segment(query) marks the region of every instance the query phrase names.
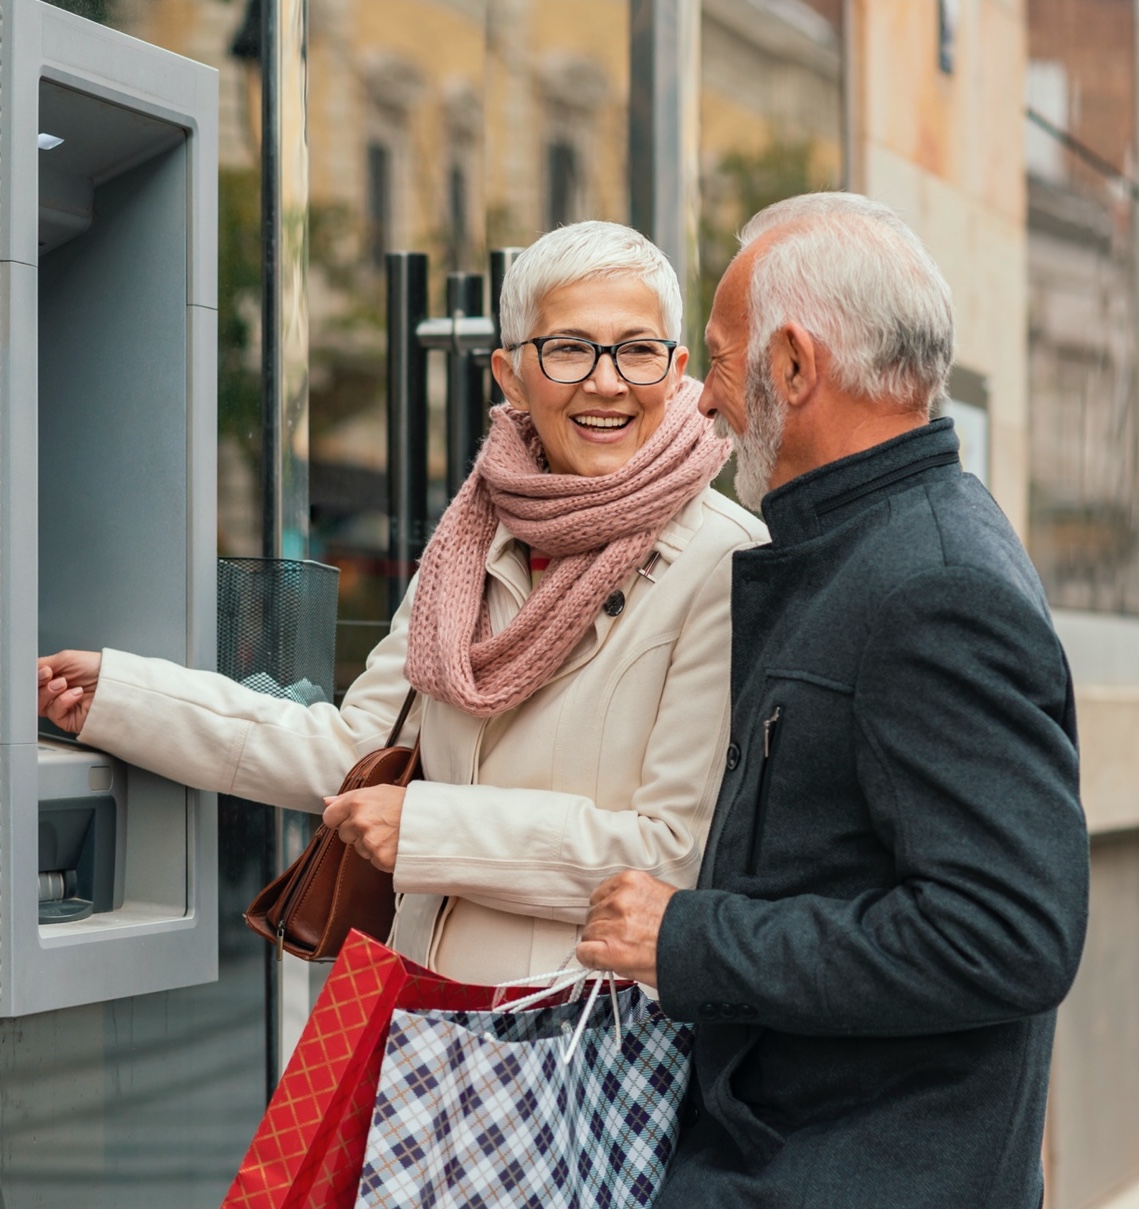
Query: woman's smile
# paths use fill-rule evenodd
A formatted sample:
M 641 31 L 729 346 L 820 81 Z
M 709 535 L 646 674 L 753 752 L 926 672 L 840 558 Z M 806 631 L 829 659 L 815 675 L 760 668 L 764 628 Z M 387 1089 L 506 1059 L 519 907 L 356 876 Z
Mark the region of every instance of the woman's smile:
M 632 421 L 632 416 L 607 413 L 586 412 L 571 416 L 572 421 L 580 427 L 590 430 L 594 430 L 599 433 L 603 431 L 614 433 L 628 426 Z

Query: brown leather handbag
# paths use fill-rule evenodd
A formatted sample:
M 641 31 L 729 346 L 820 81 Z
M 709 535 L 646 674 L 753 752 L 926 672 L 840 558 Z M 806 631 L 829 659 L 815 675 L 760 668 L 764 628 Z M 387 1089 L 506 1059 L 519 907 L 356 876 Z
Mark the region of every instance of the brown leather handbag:
M 308 961 L 334 961 L 351 927 L 385 941 L 394 919 L 395 901 L 392 874 L 381 871 L 340 840 L 336 832 L 321 824 L 300 857 L 258 894 L 243 916 L 248 927 L 275 945 L 279 961 L 284 951 Z M 413 748 L 393 746 L 414 703 L 417 691 L 410 689 L 384 748 L 363 757 L 347 774 L 338 793 L 381 784 L 404 786 L 421 775 L 418 737 Z

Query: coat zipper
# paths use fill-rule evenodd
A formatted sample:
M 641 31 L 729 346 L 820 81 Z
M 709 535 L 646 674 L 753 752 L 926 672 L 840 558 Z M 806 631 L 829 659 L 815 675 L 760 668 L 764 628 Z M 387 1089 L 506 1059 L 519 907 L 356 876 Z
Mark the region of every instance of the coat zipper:
M 782 707 L 776 704 L 770 716 L 763 721 L 763 749 L 764 763 L 761 772 L 758 799 L 749 866 L 749 871 L 753 873 L 757 869 L 763 820 L 770 781 L 770 764 L 773 757 L 778 731 L 778 725 L 782 716 Z

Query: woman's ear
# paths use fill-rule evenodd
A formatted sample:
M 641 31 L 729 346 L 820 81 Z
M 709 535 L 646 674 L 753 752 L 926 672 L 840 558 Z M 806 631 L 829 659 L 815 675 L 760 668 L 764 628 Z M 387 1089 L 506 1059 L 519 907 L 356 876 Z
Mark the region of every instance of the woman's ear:
M 680 378 L 684 375 L 689 359 L 689 351 L 686 346 L 681 345 L 675 348 L 672 367 L 675 372 L 678 386 Z
M 514 370 L 512 355 L 500 347 L 492 352 L 491 367 L 493 375 L 510 405 L 519 410 L 528 411 L 529 407 L 522 382 Z

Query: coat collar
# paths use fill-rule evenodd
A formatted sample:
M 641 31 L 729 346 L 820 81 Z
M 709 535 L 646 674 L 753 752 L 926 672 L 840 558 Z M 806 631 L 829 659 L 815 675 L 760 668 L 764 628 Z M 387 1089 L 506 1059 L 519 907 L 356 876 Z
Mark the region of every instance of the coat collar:
M 959 446 L 951 418 L 943 417 L 869 449 L 828 464 L 793 479 L 763 497 L 762 516 L 769 528 L 774 548 L 785 547 L 822 535 L 880 501 L 884 496 L 911 488 L 916 481 L 928 482 L 960 475 Z
M 529 565 L 522 546 L 500 521 L 487 553 L 486 568 L 488 575 L 503 585 L 509 595 L 510 603 L 492 592 L 490 602 L 492 629 L 497 632 L 504 628 L 522 606 L 531 589 Z M 665 525 L 651 549 L 661 555 L 654 576 L 665 570 L 687 546 L 700 526 L 705 497 L 710 488 L 705 488 L 679 510 Z M 608 615 L 602 610 L 582 636 L 552 680 L 579 668 L 597 653 L 621 616 Z M 620 587 L 627 599 L 648 583 L 634 570 Z
M 521 607 L 531 590 L 531 576 L 528 559 L 524 552 L 525 548 L 510 532 L 500 520 L 486 556 L 486 568 L 488 575 L 504 584 L 513 598 L 517 609 Z

